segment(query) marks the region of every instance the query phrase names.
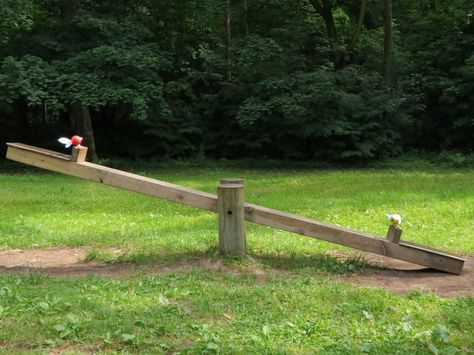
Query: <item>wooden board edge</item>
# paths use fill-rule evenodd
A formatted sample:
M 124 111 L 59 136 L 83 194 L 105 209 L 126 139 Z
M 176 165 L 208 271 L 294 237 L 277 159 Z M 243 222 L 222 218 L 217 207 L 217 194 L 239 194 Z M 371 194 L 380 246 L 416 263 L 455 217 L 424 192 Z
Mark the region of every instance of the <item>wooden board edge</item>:
M 10 148 L 26 151 L 27 151 L 38 154 L 52 157 L 63 160 L 70 160 L 71 156 L 68 154 L 63 153 L 54 151 L 25 144 L 21 143 L 9 142 L 6 143 L 7 147 L 7 155 Z

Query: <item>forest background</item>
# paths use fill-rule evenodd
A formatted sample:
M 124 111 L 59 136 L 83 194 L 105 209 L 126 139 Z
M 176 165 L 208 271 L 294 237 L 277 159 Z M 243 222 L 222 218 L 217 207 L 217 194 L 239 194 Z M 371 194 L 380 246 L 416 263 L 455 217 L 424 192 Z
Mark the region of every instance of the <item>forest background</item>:
M 243 158 L 299 160 L 339 163 L 368 162 L 405 153 L 470 154 L 474 147 L 474 6 L 471 0 L 178 0 L 131 0 L 109 1 L 75 0 L 0 0 L 0 151 L 4 152 L 4 141 L 17 141 L 60 150 L 57 138 L 78 133 L 84 136 L 92 159 L 117 156 L 138 159 L 165 159 L 186 158 L 239 159 Z

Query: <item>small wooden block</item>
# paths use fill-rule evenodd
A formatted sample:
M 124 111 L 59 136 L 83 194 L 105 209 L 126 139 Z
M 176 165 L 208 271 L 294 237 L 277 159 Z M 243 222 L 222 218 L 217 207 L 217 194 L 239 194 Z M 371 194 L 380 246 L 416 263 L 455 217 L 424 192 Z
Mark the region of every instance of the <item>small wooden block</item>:
M 388 230 L 387 237 L 387 238 L 390 242 L 398 244 L 400 241 L 403 230 L 400 228 L 396 226 L 392 225 L 390 225 Z
M 72 149 L 71 156 L 70 160 L 73 162 L 77 162 L 77 163 L 85 161 L 88 149 L 87 147 L 79 146 L 74 146 Z

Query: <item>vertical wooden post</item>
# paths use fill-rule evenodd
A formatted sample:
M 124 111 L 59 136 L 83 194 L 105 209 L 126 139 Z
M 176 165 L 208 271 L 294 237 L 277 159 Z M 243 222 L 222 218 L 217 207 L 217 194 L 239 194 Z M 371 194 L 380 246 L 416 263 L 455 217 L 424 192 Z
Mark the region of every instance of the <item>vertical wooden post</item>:
M 245 224 L 244 221 L 244 185 L 242 179 L 223 179 L 218 186 L 218 201 L 219 229 L 219 251 L 223 254 L 229 254 L 237 256 L 244 256 L 246 252 Z
M 73 162 L 83 162 L 85 161 L 88 149 L 89 148 L 85 147 L 78 145 L 80 146 L 74 146 L 72 147 L 71 156 L 70 160 Z
M 400 242 L 402 231 L 402 229 L 396 226 L 390 224 L 387 235 L 387 239 L 393 243 L 399 244 L 398 243 Z

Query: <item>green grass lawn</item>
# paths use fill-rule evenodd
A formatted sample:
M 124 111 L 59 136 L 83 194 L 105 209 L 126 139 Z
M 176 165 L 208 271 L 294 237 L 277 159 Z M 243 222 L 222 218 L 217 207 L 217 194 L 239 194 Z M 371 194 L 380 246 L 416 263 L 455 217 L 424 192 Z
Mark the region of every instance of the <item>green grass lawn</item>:
M 121 279 L 112 279 L 98 276 L 69 280 L 36 275 L 0 275 L 0 347 L 5 353 L 68 350 L 75 352 L 102 351 L 212 353 L 304 353 L 312 352 L 345 353 L 416 353 L 435 352 L 450 353 L 474 351 L 474 299 L 470 297 L 447 299 L 419 292 L 397 295 L 375 288 L 359 288 L 334 280 L 334 274 L 348 272 L 362 265 L 355 261 L 342 263 L 323 255 L 326 251 L 337 248 L 349 252 L 347 248 L 247 223 L 247 241 L 252 263 L 264 269 L 268 276 L 263 283 L 258 282 L 245 261 L 225 260 L 229 265 L 241 271 L 237 274 L 201 269 L 163 274 L 136 273 Z M 402 213 L 405 239 L 464 255 L 474 255 L 474 174 L 473 170 L 426 171 L 376 170 L 342 171 L 300 170 L 251 170 L 231 168 L 167 167 L 137 173 L 214 193 L 219 178 L 240 177 L 246 179 L 246 201 L 384 236 L 388 225 L 385 213 Z M 118 261 L 166 263 L 192 256 L 207 257 L 216 255 L 217 233 L 217 216 L 211 213 L 137 194 L 65 176 L 34 171 L 0 173 L 0 248 L 38 248 L 54 246 L 86 246 L 92 249 L 91 257 L 112 261 L 114 256 L 101 251 L 109 247 L 117 247 L 127 251 Z

